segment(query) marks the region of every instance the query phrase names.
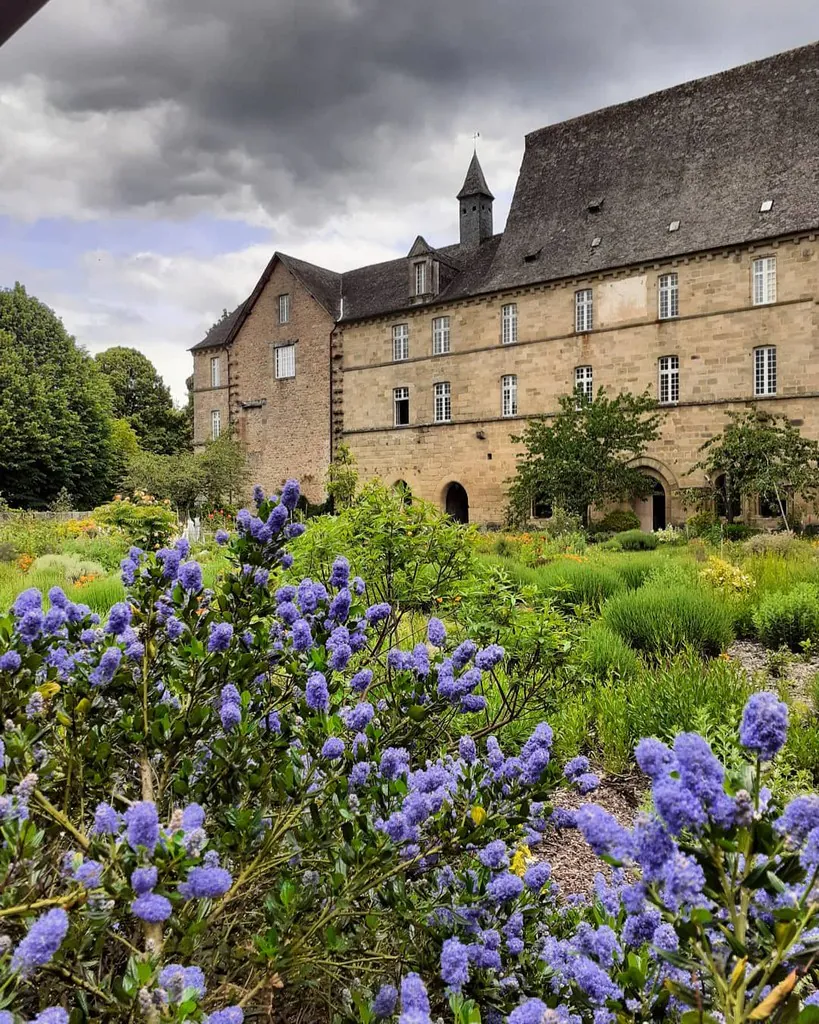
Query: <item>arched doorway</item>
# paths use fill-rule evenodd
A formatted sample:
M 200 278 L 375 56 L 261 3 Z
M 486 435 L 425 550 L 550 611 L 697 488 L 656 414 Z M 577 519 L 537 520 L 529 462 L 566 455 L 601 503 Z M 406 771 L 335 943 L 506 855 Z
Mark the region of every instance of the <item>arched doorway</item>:
M 645 498 L 635 498 L 632 503 L 633 510 L 640 519 L 640 529 L 647 532 L 665 528 L 668 520 L 667 505 L 667 496 L 665 487 L 661 480 L 651 474 L 645 473 L 652 484 L 652 488 Z
M 445 511 L 456 521 L 465 524 L 469 522 L 469 513 L 468 496 L 464 487 L 459 482 L 453 482 L 448 485 L 445 495 Z

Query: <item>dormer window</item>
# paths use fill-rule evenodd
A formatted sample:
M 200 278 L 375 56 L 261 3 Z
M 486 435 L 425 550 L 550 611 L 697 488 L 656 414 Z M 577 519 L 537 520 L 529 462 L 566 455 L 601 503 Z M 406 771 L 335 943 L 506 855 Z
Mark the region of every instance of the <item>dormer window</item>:
M 419 296 L 426 294 L 428 290 L 427 285 L 427 265 L 425 260 L 421 262 L 415 262 L 414 267 L 415 295 Z

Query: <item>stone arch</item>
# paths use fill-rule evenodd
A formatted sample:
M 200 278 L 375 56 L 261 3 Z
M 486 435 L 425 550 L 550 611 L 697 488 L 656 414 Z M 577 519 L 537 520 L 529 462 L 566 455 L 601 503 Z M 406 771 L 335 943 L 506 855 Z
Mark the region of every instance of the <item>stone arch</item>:
M 652 490 L 646 498 L 632 498 L 631 507 L 640 520 L 640 529 L 647 532 L 665 528 L 671 520 L 672 494 L 677 488 L 677 481 L 671 470 L 660 461 L 649 457 L 642 457 L 631 462 L 631 467 L 639 470 L 641 474 L 654 481 Z
M 462 484 L 456 481 L 451 481 L 443 488 L 442 503 L 445 511 L 457 522 L 464 524 L 469 523 L 469 504 L 468 493 Z

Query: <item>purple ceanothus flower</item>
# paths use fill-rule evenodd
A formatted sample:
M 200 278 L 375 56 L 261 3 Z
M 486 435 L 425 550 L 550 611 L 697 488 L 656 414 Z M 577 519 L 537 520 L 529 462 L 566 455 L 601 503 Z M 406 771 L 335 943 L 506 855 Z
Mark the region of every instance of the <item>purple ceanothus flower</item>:
M 202 1024 L 243 1024 L 244 1016 L 243 1009 L 237 1005 L 225 1008 L 207 1015 L 202 1020 Z
M 745 706 L 740 728 L 740 741 L 742 745 L 756 753 L 761 761 L 771 761 L 786 743 L 788 729 L 788 709 L 785 703 L 777 699 L 775 695 L 767 691 L 762 691 L 752 695 Z
M 381 1019 L 391 1017 L 394 1013 L 397 1002 L 398 994 L 397 990 L 394 986 L 387 984 L 383 984 L 379 990 L 372 1004 L 372 1010 L 375 1017 Z
M 388 618 L 391 613 L 391 607 L 386 601 L 369 606 L 365 612 L 365 619 L 371 624 L 375 624 Z
M 338 760 L 343 756 L 345 748 L 344 741 L 337 737 L 329 737 L 322 746 L 321 755 L 328 760 Z
M 179 885 L 179 891 L 184 898 L 217 898 L 227 893 L 233 883 L 231 875 L 226 869 L 216 866 L 201 866 L 190 869 L 186 882 Z
M 323 674 L 318 672 L 313 672 L 308 678 L 305 690 L 305 700 L 308 707 L 312 710 L 327 713 L 330 708 L 330 698 L 326 680 Z
M 18 595 L 14 602 L 12 609 L 16 618 L 22 618 L 27 614 L 31 612 L 42 610 L 42 594 L 37 588 L 29 588 Z
M 446 629 L 442 621 L 437 618 L 433 617 L 428 621 L 427 634 L 428 640 L 431 645 L 442 649 L 446 644 L 447 634 Z
M 61 908 L 55 908 L 40 916 L 34 923 L 14 950 L 10 964 L 11 972 L 17 972 L 24 978 L 28 977 L 36 968 L 44 966 L 51 961 L 62 943 L 68 930 L 69 920 L 66 911 Z
M 100 802 L 95 809 L 94 822 L 91 832 L 101 835 L 107 834 L 114 835 L 118 834 L 122 826 L 122 820 L 119 814 L 107 803 Z
M 344 556 L 340 556 L 335 559 L 332 568 L 329 583 L 331 587 L 338 589 L 349 586 L 350 568 L 349 562 Z
M 211 624 L 207 648 L 209 653 L 224 652 L 228 650 L 233 636 L 233 626 L 227 622 L 216 622 Z
M 229 542 L 230 536 L 228 532 L 224 529 L 217 530 L 214 538 L 216 543 L 221 546 L 225 545 Z
M 202 569 L 198 562 L 194 561 L 188 561 L 181 564 L 179 568 L 178 577 L 179 582 L 183 589 L 192 593 L 198 593 L 202 588 L 203 584 Z
M 168 919 L 172 913 L 172 905 L 166 897 L 151 892 L 138 897 L 131 904 L 131 911 L 133 915 L 148 923 L 160 923 Z
M 12 673 L 17 671 L 20 667 L 22 660 L 18 652 L 14 651 L 6 651 L 0 658 L 0 671 Z
M 292 512 L 296 507 L 298 503 L 300 495 L 300 487 L 298 482 L 294 479 L 288 479 L 282 487 L 280 502 L 288 510 Z
M 354 732 L 360 732 L 371 722 L 374 716 L 374 709 L 371 703 L 365 701 L 357 704 L 351 708 L 346 709 L 341 713 L 342 720 L 347 728 Z
M 127 838 L 129 845 L 135 852 L 140 847 L 145 847 L 149 854 L 152 854 L 160 839 L 160 829 L 156 805 L 150 801 L 142 801 L 132 804 L 126 811 L 124 817 L 127 830 Z
M 459 992 L 469 981 L 469 953 L 467 947 L 456 937 L 450 937 L 443 944 L 440 959 L 440 975 L 450 991 Z
M 240 724 L 242 716 L 241 705 L 241 696 L 237 688 L 232 684 L 227 684 L 221 689 L 220 700 L 220 720 L 225 731 L 230 732 Z

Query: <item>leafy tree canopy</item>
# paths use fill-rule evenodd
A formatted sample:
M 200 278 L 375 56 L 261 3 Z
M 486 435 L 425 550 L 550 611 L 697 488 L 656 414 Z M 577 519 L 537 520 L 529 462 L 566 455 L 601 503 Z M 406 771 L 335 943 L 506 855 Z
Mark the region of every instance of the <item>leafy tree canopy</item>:
M 127 421 L 134 430 L 141 446 L 148 451 L 164 454 L 171 454 L 190 448 L 190 436 L 187 418 L 184 411 L 175 409 L 169 390 L 151 361 L 136 349 L 117 346 L 95 355 L 96 364 L 112 389 L 114 416 Z
M 649 443 L 657 439 L 660 419 L 655 402 L 647 392 L 640 395 L 625 392 L 610 398 L 602 387 L 591 402 L 579 394 L 561 396 L 559 413 L 550 419 L 539 418 L 529 421 L 523 434 L 512 438 L 513 442 L 525 445 L 509 490 L 509 516 L 514 523 L 529 519 L 533 498 L 544 500 L 580 515 L 586 523 L 590 506 L 608 501 L 619 501 L 647 494 L 654 483 L 630 463 L 644 453 Z
M 75 342 L 54 312 L 17 283 L 12 289 L 0 289 L 0 488 L 10 504 L 25 507 L 46 507 L 64 487 L 79 507 L 93 507 L 110 494 L 112 469 L 110 393 L 91 359 Z
M 704 456 L 695 468 L 703 469 L 712 479 L 725 474 L 726 508 L 732 509 L 734 495 L 749 496 L 759 495 L 778 506 L 785 527 L 789 528 L 785 498 L 788 491 L 798 492 L 805 499 L 813 499 L 819 490 L 819 442 L 803 437 L 798 429 L 785 416 L 776 416 L 756 408 L 739 412 L 729 412 L 727 425 L 721 433 L 707 441 L 700 449 Z

